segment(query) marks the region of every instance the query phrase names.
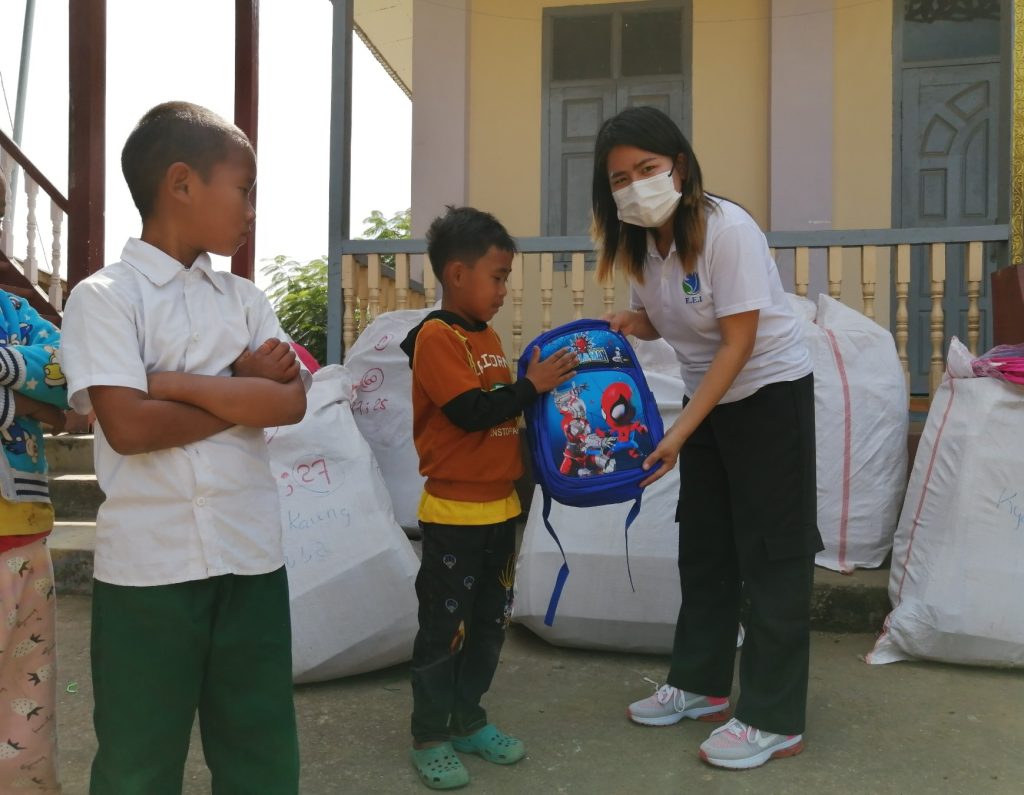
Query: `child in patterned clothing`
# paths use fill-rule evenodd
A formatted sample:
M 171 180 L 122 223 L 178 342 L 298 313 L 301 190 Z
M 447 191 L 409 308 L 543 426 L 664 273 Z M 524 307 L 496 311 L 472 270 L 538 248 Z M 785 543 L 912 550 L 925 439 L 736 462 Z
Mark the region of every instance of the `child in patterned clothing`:
M 53 526 L 54 514 L 49 495 L 41 422 L 62 430 L 67 402 L 66 383 L 56 356 L 60 343 L 60 331 L 41 316 L 24 300 L 0 289 L 0 444 L 4 450 L 0 460 L 0 677 L 0 788 L 21 791 L 60 792 L 57 764 L 55 613 L 53 568 L 46 540 Z M 0 218 L 3 214 L 5 187 L 0 175 Z

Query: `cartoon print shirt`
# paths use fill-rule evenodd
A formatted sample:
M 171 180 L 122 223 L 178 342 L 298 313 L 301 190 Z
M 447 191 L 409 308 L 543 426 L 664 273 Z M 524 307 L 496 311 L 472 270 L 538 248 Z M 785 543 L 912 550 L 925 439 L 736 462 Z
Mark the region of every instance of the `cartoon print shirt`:
M 413 385 L 414 442 L 420 459 L 420 472 L 426 477 L 425 490 L 431 495 L 445 499 L 472 502 L 485 502 L 506 499 L 514 490 L 514 482 L 523 472 L 519 436 L 518 417 L 525 399 L 531 399 L 537 395 L 530 384 L 515 384 L 498 335 L 486 323 L 472 329 L 431 316 L 416 332 L 412 359 Z M 443 409 L 457 399 L 468 407 L 468 399 L 475 395 L 495 393 L 499 390 L 509 390 L 502 393 L 502 410 L 491 416 L 495 424 L 476 430 L 467 430 L 455 424 Z
M 708 213 L 705 246 L 692 275 L 684 272 L 673 242 L 667 257 L 662 258 L 650 238 L 643 284 L 631 283 L 631 307 L 644 309 L 659 334 L 672 346 L 680 363 L 687 394 L 691 397 L 701 382 L 722 342 L 718 318 L 759 309 L 759 319 L 753 354 L 720 402 L 727 403 L 743 399 L 769 383 L 795 380 L 812 372 L 811 359 L 798 322 L 791 309 L 765 237 L 755 222 L 740 206 L 718 198 L 716 209 Z
M 9 502 L 50 503 L 42 432 L 38 420 L 25 416 L 16 416 L 15 393 L 20 393 L 61 409 L 67 409 L 66 383 L 57 356 L 60 345 L 60 332 L 53 324 L 43 318 L 23 299 L 0 290 L 0 441 L 4 454 L 0 468 L 0 496 Z

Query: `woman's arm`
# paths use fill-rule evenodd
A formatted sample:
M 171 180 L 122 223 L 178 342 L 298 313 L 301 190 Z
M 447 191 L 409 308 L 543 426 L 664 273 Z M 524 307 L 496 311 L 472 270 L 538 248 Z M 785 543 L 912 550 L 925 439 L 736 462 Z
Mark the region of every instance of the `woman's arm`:
M 681 447 L 727 392 L 751 356 L 755 344 L 759 315 L 759 309 L 723 317 L 718 320 L 722 341 L 700 385 L 659 444 L 643 463 L 643 469 L 648 470 L 661 463 L 654 473 L 640 484 L 644 488 L 662 477 L 675 466 Z

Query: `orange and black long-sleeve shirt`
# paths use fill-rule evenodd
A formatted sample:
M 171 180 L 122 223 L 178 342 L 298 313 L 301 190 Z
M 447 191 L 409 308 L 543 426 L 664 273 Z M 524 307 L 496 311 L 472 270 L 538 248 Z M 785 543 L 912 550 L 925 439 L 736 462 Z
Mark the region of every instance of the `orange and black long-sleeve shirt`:
M 425 502 L 435 501 L 484 504 L 484 512 L 461 512 L 467 521 L 451 520 L 455 524 L 489 523 L 472 520 L 473 516 L 495 517 L 495 510 L 511 514 L 494 520 L 499 521 L 519 514 L 518 501 L 514 499 L 514 482 L 523 472 L 517 416 L 537 394 L 529 380 L 514 381 L 497 333 L 488 324 L 474 324 L 448 311 L 435 311 L 410 333 L 402 345 L 412 366 L 413 436 L 420 462 L 420 473 L 426 477 Z M 425 516 L 421 502 L 420 520 L 435 520 Z M 504 502 L 504 509 L 491 504 Z

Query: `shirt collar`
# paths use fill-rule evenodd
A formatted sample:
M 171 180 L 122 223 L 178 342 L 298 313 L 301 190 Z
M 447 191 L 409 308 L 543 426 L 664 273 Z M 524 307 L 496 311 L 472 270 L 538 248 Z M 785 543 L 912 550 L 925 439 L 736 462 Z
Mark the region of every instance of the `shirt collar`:
M 648 258 L 656 262 L 661 262 L 666 261 L 672 257 L 676 252 L 676 244 L 673 238 L 667 255 L 663 258 L 657 248 L 654 236 L 651 232 L 647 232 L 647 248 Z
M 214 275 L 211 259 L 207 253 L 201 253 L 193 263 L 190 269 L 186 269 L 182 264 L 160 249 L 139 239 L 130 238 L 122 251 L 121 259 L 138 271 L 156 286 L 161 287 L 167 284 L 179 274 L 188 270 L 195 270 L 202 273 L 218 291 L 223 292 L 221 283 Z

